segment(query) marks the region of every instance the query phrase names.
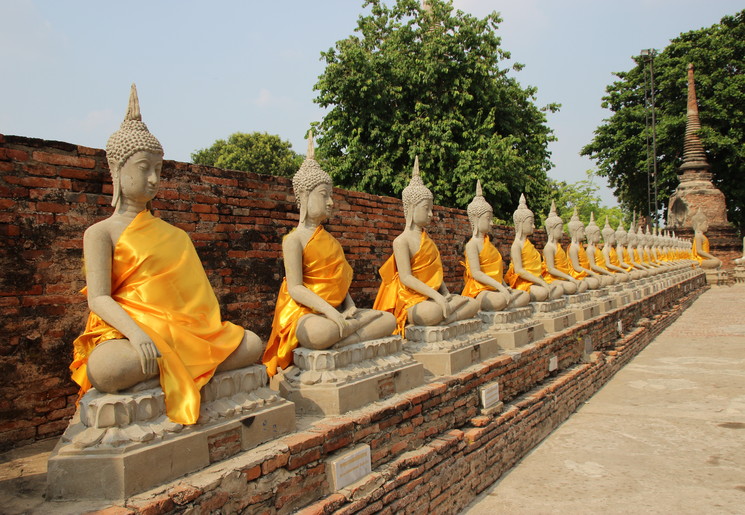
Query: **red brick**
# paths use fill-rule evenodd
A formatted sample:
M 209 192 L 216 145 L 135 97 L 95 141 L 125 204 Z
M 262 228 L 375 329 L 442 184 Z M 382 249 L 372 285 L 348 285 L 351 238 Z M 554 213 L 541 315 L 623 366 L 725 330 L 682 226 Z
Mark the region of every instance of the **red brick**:
M 243 471 L 244 476 L 245 476 L 247 481 L 251 481 L 261 476 L 261 465 L 257 465 L 255 466 L 250 468 Z
M 50 164 L 83 168 L 94 168 L 96 164 L 95 160 L 89 157 L 80 157 L 61 154 L 57 154 L 40 151 L 35 151 L 32 155 L 33 159 L 37 161 Z
M 287 465 L 289 458 L 289 452 L 283 452 L 265 461 L 261 465 L 261 470 L 263 475 L 266 475 L 281 467 L 283 467 Z
M 319 448 L 313 448 L 298 454 L 294 454 L 290 455 L 287 465 L 287 470 L 293 470 L 301 467 L 315 461 L 319 460 L 321 456 L 321 452 Z

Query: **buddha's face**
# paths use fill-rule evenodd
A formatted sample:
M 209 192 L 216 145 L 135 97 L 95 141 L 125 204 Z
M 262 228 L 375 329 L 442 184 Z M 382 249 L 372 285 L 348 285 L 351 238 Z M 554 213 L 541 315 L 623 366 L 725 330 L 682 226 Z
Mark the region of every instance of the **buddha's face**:
M 583 225 L 578 225 L 576 230 L 575 231 L 575 235 L 576 239 L 580 242 L 584 241 L 585 237 L 585 230 Z
M 163 160 L 161 155 L 148 151 L 138 151 L 128 158 L 119 171 L 119 178 L 122 197 L 132 201 L 145 204 L 154 198 L 158 190 Z
M 480 233 L 489 233 L 492 227 L 493 211 L 489 210 L 478 217 L 477 224 L 477 228 Z
M 632 231 L 627 234 L 627 240 L 628 244 L 632 246 L 636 245 L 637 241 L 637 237 L 635 233 Z
M 331 217 L 334 204 L 332 197 L 332 186 L 329 184 L 320 184 L 313 189 L 308 195 L 307 201 L 307 216 L 309 219 L 321 222 L 326 220 Z
M 425 199 L 420 201 L 413 207 L 412 220 L 414 224 L 420 227 L 427 227 L 433 218 L 433 199 Z
M 604 236 L 604 240 L 606 244 L 611 245 L 615 244 L 615 233 L 610 233 L 610 232 L 606 235 L 608 236 Z
M 551 230 L 551 236 L 552 236 L 554 240 L 559 241 L 563 235 L 563 224 L 559 223 L 552 227 Z
M 527 236 L 533 234 L 535 227 L 534 220 L 534 216 L 528 216 L 525 220 L 521 222 L 520 227 L 522 234 Z
M 586 234 L 588 243 L 595 244 L 599 242 L 600 238 L 600 236 L 599 231 L 593 230 L 589 230 Z
M 621 245 L 625 245 L 627 241 L 626 233 L 624 232 L 616 232 L 615 235 L 617 243 Z

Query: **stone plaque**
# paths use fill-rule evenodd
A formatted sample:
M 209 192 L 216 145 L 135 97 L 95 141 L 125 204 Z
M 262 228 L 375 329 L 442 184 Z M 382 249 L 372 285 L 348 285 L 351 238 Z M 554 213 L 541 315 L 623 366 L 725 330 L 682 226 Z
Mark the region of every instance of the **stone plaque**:
M 557 371 L 558 367 L 558 356 L 554 355 L 550 357 L 549 364 L 549 372 Z
M 485 386 L 480 389 L 482 408 L 486 409 L 491 407 L 498 403 L 500 399 L 499 385 L 498 381 L 493 383 Z
M 332 490 L 337 491 L 359 480 L 371 472 L 371 451 L 369 445 L 363 445 L 329 460 L 328 462 L 329 477 Z

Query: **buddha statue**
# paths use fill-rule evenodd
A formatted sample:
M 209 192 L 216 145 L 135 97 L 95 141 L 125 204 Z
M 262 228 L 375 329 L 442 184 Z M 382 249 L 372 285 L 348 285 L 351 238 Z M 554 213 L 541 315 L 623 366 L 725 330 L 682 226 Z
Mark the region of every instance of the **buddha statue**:
M 528 208 L 524 194 L 521 194 L 518 209 L 512 214 L 515 228 L 515 238 L 512 244 L 510 254 L 511 262 L 505 278 L 508 285 L 512 288 L 529 292 L 531 300 L 540 302 L 559 299 L 565 293 L 559 282 L 549 283 L 542 277 L 543 267 L 541 255 L 535 248 L 529 238 L 535 229 L 533 212 Z
M 395 329 L 395 319 L 390 313 L 367 309 L 358 309 L 348 292 L 353 278 L 353 272 L 338 241 L 324 229 L 323 224 L 330 218 L 334 204 L 332 180 L 315 159 L 312 133 L 308 140 L 308 151 L 304 161 L 292 180 L 294 193 L 300 212 L 298 226 L 283 238 L 282 245 L 285 273 L 277 298 L 271 333 L 262 360 L 271 378 L 281 369 L 286 371 L 293 362 L 293 350 L 299 346 L 316 350 L 339 348 L 352 344 L 391 335 Z
M 434 326 L 474 318 L 479 308 L 479 303 L 472 298 L 450 293 L 444 282 L 444 273 L 439 251 L 425 229 L 432 221 L 433 195 L 420 178 L 418 155 L 415 159 L 411 180 L 402 193 L 405 222 L 405 229 L 393 240 L 393 253 L 379 270 L 382 281 L 373 308 L 394 313 L 397 323 L 396 334 L 404 335 L 406 323 L 421 326 Z
M 616 283 L 615 274 L 605 267 L 605 259 L 603 255 L 602 250 L 597 248 L 597 244 L 600 242 L 601 232 L 594 219 L 594 213 L 591 212 L 590 220 L 586 227 L 585 233 L 588 244 L 585 250 L 587 256 L 589 268 L 600 276 L 601 280 L 601 285 L 604 287 Z
M 461 295 L 474 298 L 479 302 L 480 311 L 500 311 L 513 307 L 525 307 L 530 301 L 530 296 L 528 292 L 509 288 L 503 279 L 504 265 L 502 256 L 499 251 L 491 242 L 488 234 L 492 226 L 493 210 L 483 196 L 480 179 L 477 183 L 475 197 L 468 206 L 467 211 L 472 231 L 472 237 L 465 246 L 464 279 L 464 287 Z
M 628 282 L 630 279 L 629 270 L 622 268 L 618 256 L 616 249 L 614 245 L 616 241 L 615 232 L 612 227 L 611 227 L 607 216 L 606 216 L 604 229 L 601 231 L 604 243 L 601 253 L 603 257 L 606 269 L 615 273 L 620 282 Z
M 721 267 L 722 263 L 719 259 L 710 254 L 709 241 L 705 234 L 708 229 L 708 221 L 705 214 L 699 208 L 696 213 L 691 219 L 694 231 L 694 236 L 691 247 L 692 251 L 691 254 L 694 259 L 699 262 L 700 266 L 705 269 L 717 269 Z
M 585 239 L 585 228 L 579 217 L 577 208 L 575 207 L 573 214 L 568 224 L 571 240 L 568 250 L 569 261 L 573 269 L 577 272 L 583 272 L 587 275 L 586 280 L 592 290 L 600 288 L 603 284 L 602 276 L 590 268 L 590 264 L 583 243 Z
M 588 284 L 584 279 L 589 275 L 584 270 L 578 271 L 571 266 L 566 253 L 561 246 L 560 240 L 563 235 L 563 220 L 557 215 L 555 202 L 552 201 L 550 212 L 544 223 L 547 236 L 547 241 L 543 250 L 544 259 L 542 276 L 546 282 L 550 284 L 556 282 L 560 284 L 565 294 L 571 295 L 577 293 L 584 293 L 588 288 Z
M 745 236 L 743 239 L 743 256 L 739 258 L 734 259 L 733 262 L 736 265 L 745 265 Z
M 662 266 L 658 259 L 653 246 L 653 237 L 649 226 L 647 226 L 644 231 L 640 230 L 640 235 L 639 239 L 643 249 L 643 258 L 647 264 L 648 264 L 659 272 Z
M 619 225 L 615 233 L 617 245 L 616 246 L 616 252 L 620 267 L 628 271 L 632 280 L 637 280 L 647 276 L 646 272 L 639 269 L 630 261 L 630 256 L 628 248 L 626 246 L 628 238 L 628 234 L 624 228 L 623 221 L 619 221 Z
M 636 269 L 643 272 L 644 277 L 651 275 L 649 268 L 643 264 L 637 247 L 638 241 L 637 231 L 632 228 L 636 225 L 635 220 L 635 214 L 633 215 L 631 227 L 627 233 L 626 242 L 626 246 L 627 254 L 624 254 L 624 259 Z
M 218 370 L 231 370 L 256 363 L 262 352 L 261 340 L 253 333 L 221 319 L 219 304 L 191 240 L 185 232 L 154 216 L 150 205 L 158 190 L 163 160 L 163 148 L 142 121 L 136 88 L 132 85 L 127 113 L 121 127 L 107 140 L 106 153 L 113 184 L 113 215 L 87 228 L 83 237 L 87 300 L 91 311 L 84 332 L 74 341 L 74 360 L 70 367 L 73 379 L 81 386 L 81 395 L 92 386 L 102 393 L 118 393 L 158 376 L 165 396 L 166 412 L 171 421 L 182 424 L 196 424 L 200 410 L 200 390 Z

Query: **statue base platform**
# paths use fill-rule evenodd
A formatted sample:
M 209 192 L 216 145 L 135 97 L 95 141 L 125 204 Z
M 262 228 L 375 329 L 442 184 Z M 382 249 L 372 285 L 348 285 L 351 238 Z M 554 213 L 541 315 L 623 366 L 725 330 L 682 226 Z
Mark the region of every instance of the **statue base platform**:
M 576 322 L 582 322 L 598 316 L 604 312 L 601 308 L 599 302 L 592 298 L 591 293 L 577 293 L 573 295 L 566 295 L 565 297 L 567 301 L 567 308 L 575 314 Z
M 721 269 L 703 269 L 706 276 L 706 280 L 707 284 L 712 285 L 726 285 L 730 284 L 731 279 L 728 271 Z
M 217 374 L 203 387 L 199 419 L 196 424 L 187 426 L 172 422 L 165 415 L 164 395 L 156 378 L 135 389 L 118 394 L 103 394 L 93 389 L 87 392 L 81 400 L 77 411 L 48 460 L 47 485 L 47 500 L 92 499 L 119 500 L 200 469 L 295 430 L 295 406 L 265 387 L 267 375 L 263 364 Z
M 735 282 L 740 283 L 745 282 L 745 265 L 736 265 L 734 268 L 734 278 Z
M 399 335 L 354 344 L 337 349 L 317 350 L 298 348 L 294 350 L 294 366 L 278 380 L 279 394 L 293 402 L 300 413 L 331 415 L 339 415 L 422 385 L 424 381 L 424 368 L 403 350 L 403 340 Z
M 489 332 L 485 330 L 483 322 L 476 318 L 456 322 L 442 326 L 418 326 L 410 325 L 406 327 L 406 352 L 410 353 L 414 360 L 422 364 L 427 372 L 436 376 L 451 375 L 500 354 L 501 349 L 496 338 Z
M 596 290 L 590 294 L 597 295 L 596 301 L 597 300 L 602 303 L 603 313 L 625 306 L 630 302 L 630 296 L 623 284 L 616 284 Z
M 529 344 L 540 339 L 545 336 L 545 330 L 542 323 L 532 318 L 533 310 L 529 307 L 522 307 L 503 311 L 493 312 L 480 311 L 479 316 L 484 324 L 489 328 L 489 333 L 496 338 L 501 349 L 510 350 Z
M 576 317 L 574 313 L 567 309 L 566 295 L 564 298 L 545 302 L 533 302 L 532 305 L 534 313 L 534 319 L 542 323 L 547 334 L 564 330 L 576 323 Z

